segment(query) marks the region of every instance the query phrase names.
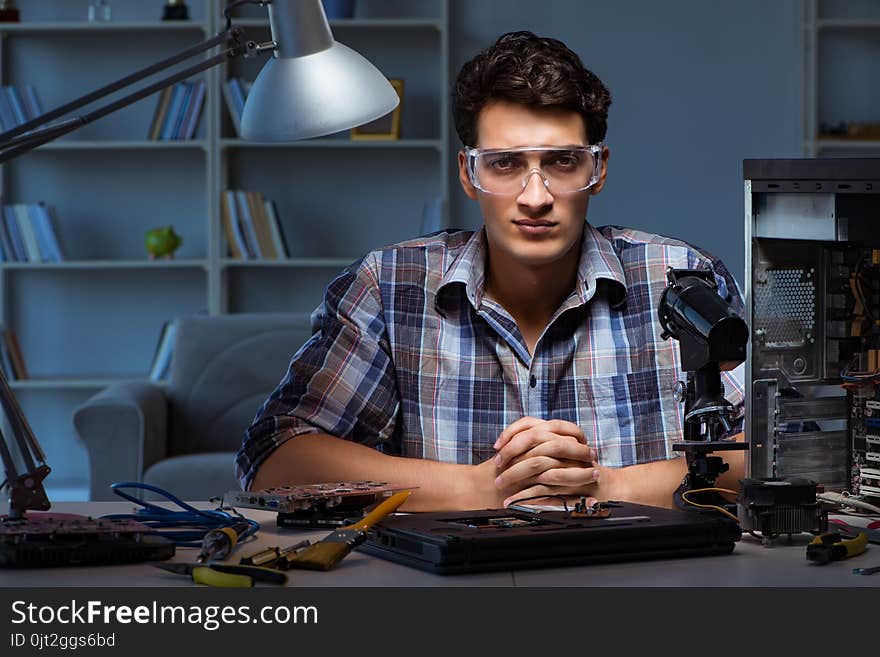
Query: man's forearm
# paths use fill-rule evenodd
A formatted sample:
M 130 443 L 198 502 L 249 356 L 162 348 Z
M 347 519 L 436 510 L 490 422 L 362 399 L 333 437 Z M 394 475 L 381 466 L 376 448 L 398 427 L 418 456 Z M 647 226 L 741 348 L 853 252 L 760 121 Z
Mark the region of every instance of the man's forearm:
M 678 458 L 635 465 L 616 469 L 604 468 L 600 473 L 600 480 L 596 497 L 601 500 L 613 499 L 669 508 L 673 507 L 673 493 L 678 487 L 687 472 L 686 458 L 683 456 Z M 739 490 L 739 482 L 744 476 L 744 451 L 724 451 L 715 453 L 731 466 L 727 472 L 719 476 L 716 482 L 716 487 Z M 740 443 L 743 439 L 743 435 L 739 434 L 734 438 Z
M 478 466 L 451 464 L 419 459 L 389 456 L 365 446 L 325 434 L 312 433 L 292 438 L 275 450 L 260 467 L 251 485 L 251 489 L 261 489 L 275 486 L 334 481 L 378 480 L 397 485 L 418 487 L 402 509 L 409 511 L 473 509 L 498 507 L 503 499 L 493 485 L 494 473 L 486 472 L 486 476 L 479 476 L 476 468 L 488 469 L 489 463 Z
M 673 493 L 680 483 L 687 471 L 684 457 L 667 460 L 658 461 L 619 468 L 602 468 L 595 497 L 601 501 L 616 500 L 669 508 L 673 507 Z

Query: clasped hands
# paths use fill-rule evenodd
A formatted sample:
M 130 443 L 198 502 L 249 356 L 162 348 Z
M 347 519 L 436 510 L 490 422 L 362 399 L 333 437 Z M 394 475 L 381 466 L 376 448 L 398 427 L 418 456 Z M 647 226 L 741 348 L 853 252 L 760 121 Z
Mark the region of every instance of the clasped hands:
M 499 496 L 504 496 L 503 507 L 520 499 L 542 496 L 588 496 L 588 503 L 595 503 L 600 470 L 596 463 L 597 455 L 595 450 L 588 446 L 583 430 L 574 423 L 558 419 L 544 420 L 531 417 L 524 417 L 508 426 L 499 436 L 494 445 L 497 455 L 485 463 L 486 467 L 490 462 L 494 467 L 495 475 L 494 484 Z

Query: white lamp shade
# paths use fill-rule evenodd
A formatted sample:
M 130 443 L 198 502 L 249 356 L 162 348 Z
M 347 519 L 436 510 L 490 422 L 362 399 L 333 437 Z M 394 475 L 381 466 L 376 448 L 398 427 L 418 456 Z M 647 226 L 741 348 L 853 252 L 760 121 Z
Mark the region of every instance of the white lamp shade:
M 241 122 L 242 137 L 248 140 L 270 142 L 292 141 L 330 134 L 358 126 L 386 115 L 399 105 L 399 97 L 384 75 L 360 54 L 344 45 L 334 41 L 331 47 L 309 55 L 294 58 L 272 57 L 259 74 L 248 93 Z

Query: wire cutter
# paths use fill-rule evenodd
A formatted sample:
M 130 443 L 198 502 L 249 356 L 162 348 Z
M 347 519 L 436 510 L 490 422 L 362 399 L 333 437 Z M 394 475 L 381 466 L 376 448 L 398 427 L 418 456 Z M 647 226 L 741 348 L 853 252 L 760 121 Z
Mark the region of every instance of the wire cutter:
M 806 554 L 807 560 L 819 564 L 826 564 L 830 562 L 858 555 L 866 551 L 868 540 L 867 533 L 861 532 L 853 539 L 844 539 L 839 532 L 827 532 L 817 536 L 807 545 Z
M 154 565 L 158 568 L 177 574 L 190 576 L 193 582 L 215 587 L 234 588 L 252 587 L 256 581 L 282 585 L 287 583 L 287 575 L 279 571 L 255 566 L 217 563 L 205 564 L 197 563 L 193 564 L 181 563 L 159 563 Z

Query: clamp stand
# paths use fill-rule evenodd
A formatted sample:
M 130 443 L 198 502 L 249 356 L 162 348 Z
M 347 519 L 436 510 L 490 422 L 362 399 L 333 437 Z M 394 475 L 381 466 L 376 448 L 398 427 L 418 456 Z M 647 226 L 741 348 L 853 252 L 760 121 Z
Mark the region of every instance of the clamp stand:
M 733 406 L 724 398 L 718 363 L 710 363 L 695 371 L 687 373 L 687 385 L 677 382 L 674 393 L 676 400 L 685 404 L 685 414 L 684 441 L 673 444 L 673 450 L 685 452 L 688 472 L 673 495 L 677 507 L 685 509 L 694 508 L 681 497 L 683 493 L 715 487 L 718 476 L 730 469 L 720 456 L 709 456 L 713 452 L 722 451 L 747 450 L 747 444 L 718 438 L 732 428 Z M 736 515 L 736 504 L 727 501 L 715 490 L 691 494 L 688 499 L 699 504 L 718 506 Z

